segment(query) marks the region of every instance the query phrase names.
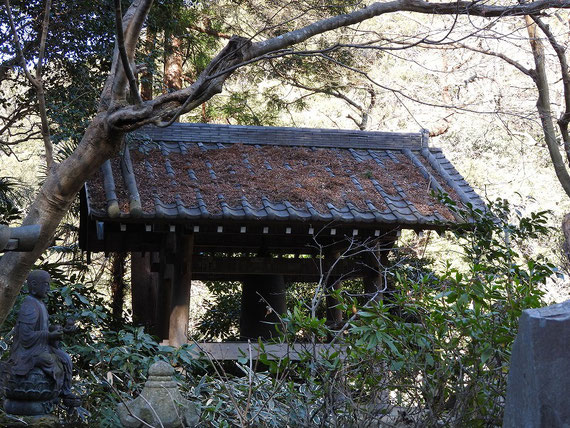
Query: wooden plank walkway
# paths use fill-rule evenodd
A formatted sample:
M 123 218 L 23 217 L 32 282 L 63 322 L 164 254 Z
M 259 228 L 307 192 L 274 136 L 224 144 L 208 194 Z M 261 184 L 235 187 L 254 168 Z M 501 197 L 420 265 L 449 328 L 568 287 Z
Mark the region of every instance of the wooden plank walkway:
M 230 360 L 236 361 L 243 358 L 258 360 L 261 352 L 259 344 L 255 342 L 250 343 L 246 342 L 204 342 L 195 344 L 205 358 L 219 361 Z M 269 360 L 278 360 L 287 357 L 293 361 L 298 361 L 304 358 L 308 353 L 313 354 L 318 358 L 323 358 L 320 356 L 339 351 L 341 358 L 344 358 L 345 352 L 345 348 L 339 345 L 319 344 L 313 345 L 309 343 L 296 343 L 294 344 L 264 344 L 264 350 Z

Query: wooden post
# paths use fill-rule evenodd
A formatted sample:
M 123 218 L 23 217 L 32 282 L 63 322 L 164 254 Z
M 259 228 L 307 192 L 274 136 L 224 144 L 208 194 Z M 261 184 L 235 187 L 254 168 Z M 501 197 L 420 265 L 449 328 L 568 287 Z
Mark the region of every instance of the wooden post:
M 384 291 L 384 274 L 383 270 L 386 265 L 381 261 L 382 253 L 378 248 L 372 250 L 364 255 L 365 271 L 363 278 L 364 291 L 366 295 L 364 301 L 361 303 L 365 303 L 372 299 L 376 301 L 382 300 Z
M 161 260 L 160 265 L 158 303 L 158 324 L 157 328 L 159 337 L 161 341 L 168 340 L 169 338 L 170 310 L 172 286 L 172 265 L 166 264 L 164 260 Z
M 134 252 L 131 255 L 131 288 L 133 317 L 136 323 L 144 325 L 148 333 L 160 337 L 158 316 L 159 288 L 158 274 L 151 271 L 151 265 L 158 258 L 158 254 L 148 252 L 144 253 Z
M 282 314 L 286 312 L 286 297 L 284 277 L 281 275 L 253 275 L 242 281 L 242 292 L 240 326 L 240 338 L 245 339 L 270 338 L 275 336 L 276 332 L 274 324 L 279 321 L 277 314 Z
M 366 295 L 365 304 L 371 297 L 376 301 L 382 300 L 387 290 L 386 280 L 384 272 L 389 263 L 388 256 L 395 243 L 396 237 L 388 241 L 378 244 L 376 248 L 372 249 L 364 255 L 364 261 L 366 266 L 363 278 L 364 291 Z
M 187 342 L 187 337 L 189 322 L 189 312 L 192 272 L 193 235 L 182 235 L 177 237 L 176 246 L 176 251 L 172 285 L 171 289 L 169 327 L 168 337 L 170 346 L 178 347 Z
M 164 237 L 159 254 L 159 277 L 158 310 L 158 323 L 159 339 L 168 341 L 170 333 L 170 323 L 171 301 L 174 273 L 174 254 L 176 254 L 176 245 L 177 241 L 175 233 L 169 233 Z
M 340 257 L 340 252 L 336 252 L 325 253 L 325 265 L 327 270 L 324 274 L 330 278 L 325 285 L 326 293 L 326 310 L 327 324 L 333 328 L 339 327 L 342 322 L 342 312 L 338 300 L 331 295 L 332 292 L 341 289 L 341 281 L 333 278 L 331 269 L 336 260 Z
M 112 299 L 111 305 L 112 313 L 112 321 L 114 328 L 120 329 L 123 324 L 123 309 L 125 297 L 126 283 L 125 285 L 126 256 L 126 252 L 120 252 L 118 253 L 112 253 L 110 258 L 111 260 L 111 271 L 110 288 Z

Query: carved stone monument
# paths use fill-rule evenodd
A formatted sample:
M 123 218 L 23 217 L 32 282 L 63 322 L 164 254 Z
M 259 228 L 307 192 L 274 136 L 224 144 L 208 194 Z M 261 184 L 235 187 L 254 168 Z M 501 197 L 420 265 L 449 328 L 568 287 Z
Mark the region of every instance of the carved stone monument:
M 4 366 L 3 381 L 5 396 L 4 409 L 8 414 L 29 416 L 49 414 L 61 398 L 68 408 L 78 407 L 81 403 L 79 398 L 71 392 L 72 363 L 69 355 L 59 348 L 59 343 L 64 333 L 68 333 L 74 331 L 74 326 L 69 324 L 64 327 L 49 324 L 47 309 L 43 301 L 49 290 L 51 277 L 46 271 L 36 270 L 30 273 L 27 279 L 29 294 L 22 303 L 14 330 L 13 342 L 10 351 L 10 358 Z
M 171 365 L 163 361 L 158 361 L 149 368 L 149 377 L 140 395 L 126 404 L 121 403 L 118 407 L 118 414 L 123 427 L 134 428 L 153 426 L 158 426 L 166 428 L 193 427 L 199 423 L 199 413 L 197 405 L 183 398 L 180 393 L 176 381 L 171 378 L 175 371 Z

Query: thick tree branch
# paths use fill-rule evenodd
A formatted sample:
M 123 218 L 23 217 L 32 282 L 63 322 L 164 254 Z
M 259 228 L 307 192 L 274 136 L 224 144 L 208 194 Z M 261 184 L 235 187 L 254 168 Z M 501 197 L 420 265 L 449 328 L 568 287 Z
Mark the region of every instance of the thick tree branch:
M 126 131 L 130 131 L 148 123 L 154 123 L 160 126 L 167 126 L 175 121 L 180 115 L 197 107 L 222 90 L 223 84 L 237 66 L 242 64 L 244 56 L 251 45 L 250 41 L 240 37 L 234 36 L 226 46 L 210 63 L 190 87 L 170 93 L 164 94 L 152 100 L 144 102 L 144 109 L 135 109 L 131 107 L 127 107 L 120 109 L 109 116 L 109 123 L 114 127 Z M 160 125 L 161 121 L 167 122 Z
M 563 140 L 567 161 L 570 165 L 570 138 L 568 130 L 568 126 L 570 121 L 570 75 L 564 46 L 558 43 L 554 35 L 548 26 L 539 18 L 535 16 L 532 16 L 533 21 L 535 22 L 546 36 L 550 44 L 556 53 L 560 67 L 560 71 L 563 85 L 564 101 L 565 109 L 558 121 L 558 125 L 560 129 Z
M 550 94 L 545 61 L 544 47 L 537 33 L 537 25 L 530 16 L 525 16 L 528 34 L 535 65 L 535 75 L 533 79 L 538 90 L 537 108 L 541 121 L 545 139 L 554 168 L 556 174 L 566 194 L 570 197 L 570 175 L 560 152 L 555 130 L 551 109 Z
M 133 63 L 136 45 L 144 22 L 152 4 L 152 0 L 134 0 L 127 11 L 122 18 L 123 26 L 124 45 L 129 64 Z M 113 55 L 111 71 L 106 81 L 100 100 L 99 112 L 105 111 L 110 107 L 116 108 L 116 103 L 121 104 L 125 97 L 126 90 L 128 83 L 117 45 Z
M 447 3 L 432 3 L 420 0 L 398 0 L 389 2 L 377 2 L 348 14 L 340 15 L 319 21 L 297 30 L 292 31 L 271 39 L 256 43 L 251 50 L 252 54 L 257 56 L 300 43 L 318 34 L 355 24 L 384 14 L 404 11 L 436 15 L 465 15 L 487 17 L 520 16 L 534 14 L 539 14 L 545 9 L 553 7 L 562 8 L 570 8 L 570 0 L 562 0 L 553 5 L 550 0 L 544 0 L 508 6 L 500 6 L 488 5 L 481 2 L 472 2 L 462 1 Z
M 136 81 L 125 47 L 122 18 L 121 5 L 121 0 L 115 0 L 115 22 L 117 46 L 125 75 L 128 81 L 131 94 L 135 99 L 137 105 L 142 105 L 142 99 L 138 90 Z
M 301 28 L 267 40 L 251 44 L 247 39 L 239 38 L 241 43 L 236 43 L 237 37 L 232 40 L 224 50 L 212 62 L 191 87 L 160 96 L 151 101 L 151 109 L 144 112 L 136 111 L 132 108 L 122 108 L 110 118 L 112 125 L 128 132 L 148 123 L 157 123 L 164 120 L 169 124 L 172 118 L 191 110 L 221 91 L 223 83 L 233 71 L 248 64 L 264 59 L 291 54 L 288 47 L 302 42 L 316 35 L 350 25 L 356 24 L 368 19 L 388 13 L 407 11 L 428 14 L 462 14 L 486 17 L 509 16 L 516 16 L 532 13 L 539 13 L 543 10 L 552 6 L 551 0 L 541 0 L 529 3 L 506 6 L 491 6 L 475 2 L 435 3 L 419 0 L 400 0 L 384 3 L 378 2 L 354 12 L 325 19 Z M 557 8 L 570 8 L 570 0 L 556 1 Z M 233 55 L 231 61 L 225 55 Z M 236 56 L 241 61 L 235 61 Z M 224 68 L 218 64 L 225 64 Z M 146 101 L 145 106 L 150 105 Z

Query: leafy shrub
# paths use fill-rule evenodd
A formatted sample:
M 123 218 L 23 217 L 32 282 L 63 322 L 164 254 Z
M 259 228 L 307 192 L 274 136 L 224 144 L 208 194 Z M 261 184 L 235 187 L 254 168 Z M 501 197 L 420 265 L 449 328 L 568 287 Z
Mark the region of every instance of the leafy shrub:
M 323 397 L 334 396 L 337 400 L 329 406 L 331 414 L 322 416 L 335 425 L 340 415 L 346 423 L 380 423 L 394 405 L 404 414 L 409 422 L 418 426 L 501 426 L 510 353 L 522 310 L 542 306 L 542 284 L 557 271 L 555 266 L 540 258 L 535 260 L 522 258 L 516 249 L 524 247 L 526 241 L 547 233 L 545 213 L 532 214 L 528 217 L 513 216 L 506 201 L 496 201 L 486 212 L 449 205 L 460 217 L 473 219 L 471 230 L 457 229 L 454 233 L 464 251 L 465 270 L 451 267 L 449 262 L 442 274 L 426 273 L 418 277 L 407 272 L 393 272 L 395 281 L 391 298 L 362 307 L 349 323 L 346 333 L 337 339 L 347 347 L 347 357 L 342 364 L 343 380 L 331 379 L 335 371 L 312 372 L 309 383 L 321 386 Z M 316 338 L 322 335 L 323 324 L 310 323 L 296 312 L 290 314 L 290 329 L 315 327 Z M 378 413 L 370 412 L 371 406 Z
M 531 258 L 522 251 L 527 241 L 548 233 L 544 212 L 524 217 L 512 212 L 505 200 L 490 204 L 488 211 L 461 209 L 448 201 L 450 208 L 471 223 L 453 231 L 454 238 L 463 250 L 463 263 L 457 267 L 448 262 L 438 273 L 423 261 L 401 265 L 390 271 L 390 292 L 383 301 L 364 301 L 357 293 L 358 283 L 350 283 L 348 291 L 335 294 L 344 310 L 346 322 L 343 328 L 332 330 L 327 324 L 321 307 L 310 307 L 323 299 L 313 299 L 302 286 L 279 327 L 282 342 L 294 343 L 302 339 L 306 345 L 300 361 L 273 357 L 265 351 L 256 363 L 245 356 L 235 364 L 242 375 L 228 375 L 223 366 L 213 362 L 207 367 L 196 359 L 191 345 L 176 349 L 160 345 L 140 327 L 127 325 L 117 332 L 111 328 L 109 310 L 104 299 L 94 286 L 68 282 L 52 294 L 49 303 L 55 322 L 64 323 L 67 318 L 75 318 L 80 328 L 75 336 L 66 337 L 64 345 L 73 356 L 78 387 L 86 394 L 85 406 L 91 413 L 88 426 L 117 427 L 116 404 L 141 392 L 149 365 L 158 359 L 164 359 L 180 369 L 177 374 L 186 397 L 201 404 L 201 426 L 223 427 L 244 426 L 276 427 L 287 426 L 391 426 L 402 423 L 412 426 L 476 427 L 501 425 L 510 353 L 522 310 L 543 305 L 541 287 L 557 268 L 542 258 Z M 331 347 L 323 354 L 314 353 L 312 345 L 332 340 Z M 220 305 L 234 304 L 239 287 L 216 294 L 234 296 L 233 301 L 217 300 Z M 206 332 L 218 334 L 225 327 L 212 318 Z M 13 318 L 2 327 L 8 330 Z

